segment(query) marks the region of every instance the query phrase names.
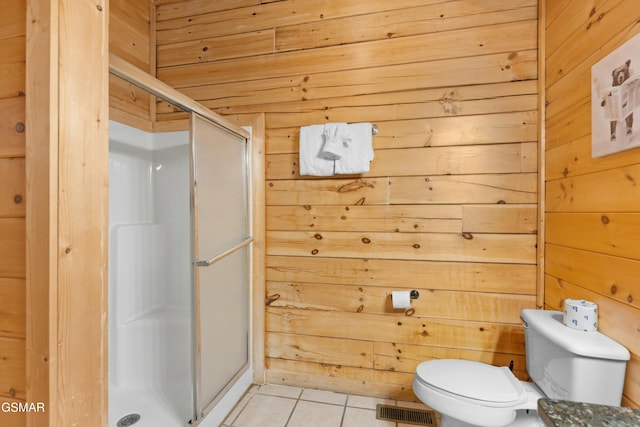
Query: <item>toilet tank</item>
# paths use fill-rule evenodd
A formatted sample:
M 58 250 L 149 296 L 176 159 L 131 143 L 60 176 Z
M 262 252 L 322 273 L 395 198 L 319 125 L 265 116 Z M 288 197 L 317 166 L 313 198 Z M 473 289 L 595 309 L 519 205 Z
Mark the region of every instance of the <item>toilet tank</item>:
M 600 332 L 584 332 L 563 325 L 563 313 L 558 311 L 524 309 L 521 314 L 525 329 L 525 337 L 527 372 L 539 388 L 550 398 L 616 406 L 620 406 L 627 362 L 630 358 L 629 350 Z

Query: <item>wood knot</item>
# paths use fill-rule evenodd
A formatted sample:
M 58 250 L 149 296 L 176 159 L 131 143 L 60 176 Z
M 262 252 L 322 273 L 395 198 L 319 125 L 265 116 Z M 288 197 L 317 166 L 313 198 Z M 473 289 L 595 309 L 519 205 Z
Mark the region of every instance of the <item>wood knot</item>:
M 617 292 L 617 287 L 615 284 L 611 286 L 610 291 L 612 295 L 615 295 Z
M 364 180 L 357 180 L 352 182 L 351 182 L 338 187 L 337 192 L 340 193 L 346 193 L 355 191 L 359 190 L 363 188 L 374 188 L 375 186 L 374 184 Z
M 371 242 L 370 238 L 364 237 L 361 239 L 362 243 L 366 244 L 370 244 Z
M 319 250 L 317 249 L 313 249 L 311 252 L 312 255 L 315 255 L 319 253 Z
M 421 247 L 420 244 L 416 243 L 411 246 L 415 249 L 419 249 Z
M 356 311 L 357 313 L 361 313 L 363 311 L 364 307 L 364 305 L 360 305 L 357 309 Z
M 321 234 L 317 233 L 314 236 L 314 238 L 318 240 L 322 240 L 323 238 Z
M 23 197 L 22 196 L 18 194 L 19 195 L 15 195 L 13 199 L 15 204 L 19 204 L 23 201 Z
M 604 214 L 601 218 L 601 222 L 606 225 L 607 224 L 610 222 L 609 218 L 605 215 Z
M 463 238 L 467 240 L 472 240 L 473 238 L 473 237 L 472 233 L 467 232 L 463 232 L 462 235 Z
M 415 313 L 415 309 L 414 308 L 410 308 L 406 310 L 404 314 L 406 315 L 404 316 L 411 316 Z

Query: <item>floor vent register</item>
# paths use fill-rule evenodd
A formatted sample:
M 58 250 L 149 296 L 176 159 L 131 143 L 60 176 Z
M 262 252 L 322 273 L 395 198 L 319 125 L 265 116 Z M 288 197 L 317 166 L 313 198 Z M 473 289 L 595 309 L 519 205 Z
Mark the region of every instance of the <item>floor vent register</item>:
M 376 407 L 376 418 L 380 420 L 399 422 L 422 426 L 436 427 L 436 421 L 435 412 L 428 410 L 423 410 L 378 404 Z

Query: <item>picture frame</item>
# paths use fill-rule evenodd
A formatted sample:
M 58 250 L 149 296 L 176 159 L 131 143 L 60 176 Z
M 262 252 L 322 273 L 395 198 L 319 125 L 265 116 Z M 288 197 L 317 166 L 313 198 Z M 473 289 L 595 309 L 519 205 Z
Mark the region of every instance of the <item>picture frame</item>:
M 592 110 L 592 158 L 601 157 L 640 146 L 640 123 L 634 123 L 634 113 L 640 106 L 640 64 L 640 33 L 592 66 L 591 71 L 592 98 L 591 102 Z

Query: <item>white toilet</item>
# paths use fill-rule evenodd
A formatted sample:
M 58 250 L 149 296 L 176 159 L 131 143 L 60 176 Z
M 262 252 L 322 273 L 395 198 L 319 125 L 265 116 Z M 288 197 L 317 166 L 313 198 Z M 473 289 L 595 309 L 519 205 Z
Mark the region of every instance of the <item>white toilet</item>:
M 563 325 L 563 313 L 555 310 L 522 310 L 521 317 L 524 323 L 527 370 L 534 383 L 519 381 L 507 367 L 497 367 L 483 363 L 456 359 L 440 359 L 423 362 L 417 368 L 413 383 L 413 391 L 420 400 L 442 415 L 441 427 L 456 427 L 479 426 L 489 427 L 512 426 L 544 426 L 537 414 L 537 400 L 542 397 L 617 406 L 621 401 L 626 365 L 630 355 L 626 348 L 599 332 L 583 332 Z

